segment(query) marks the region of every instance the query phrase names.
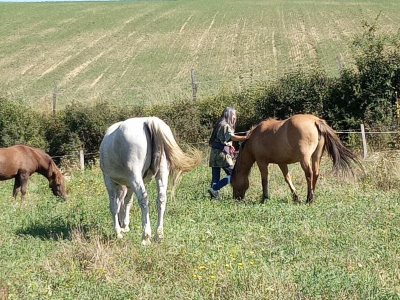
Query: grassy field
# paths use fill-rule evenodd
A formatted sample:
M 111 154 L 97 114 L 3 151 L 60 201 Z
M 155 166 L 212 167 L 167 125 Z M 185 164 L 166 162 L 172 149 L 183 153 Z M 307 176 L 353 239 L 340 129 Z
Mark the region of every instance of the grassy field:
M 325 158 L 320 179 L 317 186 L 315 205 L 293 204 L 287 187 L 278 168 L 271 165 L 270 200 L 265 205 L 259 204 L 261 190 L 258 170 L 254 169 L 251 176 L 251 185 L 245 202 L 237 203 L 231 199 L 229 187 L 224 188 L 220 201 L 210 201 L 206 192 L 210 178 L 209 168 L 204 164 L 184 176 L 175 199 L 168 200 L 165 218 L 165 240 L 143 248 L 140 242 L 141 234 L 139 208 L 133 205 L 131 231 L 121 240 L 114 239 L 106 193 L 99 168 L 95 165 L 91 170 L 70 172 L 68 182 L 69 202 L 63 203 L 53 197 L 44 178 L 34 174 L 29 184 L 26 204 L 11 200 L 12 182 L 0 182 L 0 299 L 179 299 L 400 299 L 400 227 L 399 160 L 391 158 L 386 154 L 376 155 L 364 162 L 366 173 L 354 179 L 339 178 L 330 173 L 331 164 Z M 304 203 L 306 193 L 305 176 L 296 164 L 290 168 L 294 182 Z M 153 230 L 155 222 L 155 182 L 147 186 L 152 200 L 151 215 Z
M 113 102 L 117 105 L 141 103 L 157 103 L 178 98 L 191 98 L 190 70 L 195 68 L 199 97 L 215 94 L 224 89 L 238 90 L 260 80 L 264 81 L 294 70 L 299 67 L 306 69 L 317 65 L 335 77 L 338 73 L 336 57 L 340 58 L 343 66 L 351 65 L 349 42 L 362 31 L 363 20 L 372 23 L 379 14 L 379 31 L 395 33 L 400 27 L 400 3 L 395 0 L 339 0 L 327 1 L 271 0 L 236 0 L 200 1 L 182 0 L 178 1 L 71 2 L 45 3 L 0 3 L 0 69 L 0 95 L 15 99 L 19 99 L 39 110 L 51 110 L 53 83 L 57 82 L 59 108 L 72 101 L 84 101 L 105 100 Z

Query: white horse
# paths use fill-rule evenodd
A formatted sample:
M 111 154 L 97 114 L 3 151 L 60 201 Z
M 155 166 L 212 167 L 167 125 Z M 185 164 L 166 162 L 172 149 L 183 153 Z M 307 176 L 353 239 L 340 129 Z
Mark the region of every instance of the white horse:
M 201 155 L 199 151 L 193 150 L 191 156 L 186 155 L 176 142 L 169 126 L 157 117 L 149 117 L 145 118 L 133 118 L 114 124 L 108 128 L 100 147 L 100 164 L 109 198 L 114 230 L 118 238 L 122 238 L 121 232 L 129 232 L 129 213 L 132 203 L 133 193 L 136 193 L 142 216 L 142 245 L 150 244 L 151 230 L 149 214 L 149 200 L 144 183 L 155 177 L 157 184 L 158 195 L 157 202 L 158 217 L 156 233 L 154 239 L 157 240 L 163 238 L 163 217 L 166 205 L 166 196 L 169 172 L 170 174 L 172 193 L 179 181 L 181 174 L 192 169 L 200 163 Z

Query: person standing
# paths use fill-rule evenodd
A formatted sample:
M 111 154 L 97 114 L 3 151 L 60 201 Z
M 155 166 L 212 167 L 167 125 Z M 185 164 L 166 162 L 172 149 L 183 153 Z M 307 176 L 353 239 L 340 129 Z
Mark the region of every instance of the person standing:
M 211 187 L 207 190 L 212 198 L 219 198 L 219 190 L 230 182 L 230 178 L 233 168 L 233 157 L 235 149 L 232 145 L 232 141 L 245 141 L 247 137 L 234 134 L 236 122 L 236 110 L 232 107 L 227 107 L 223 110 L 219 119 L 213 129 L 209 142 L 211 149 L 210 154 L 209 165 L 212 169 Z M 221 173 L 221 169 L 225 172 L 226 176 L 220 179 Z

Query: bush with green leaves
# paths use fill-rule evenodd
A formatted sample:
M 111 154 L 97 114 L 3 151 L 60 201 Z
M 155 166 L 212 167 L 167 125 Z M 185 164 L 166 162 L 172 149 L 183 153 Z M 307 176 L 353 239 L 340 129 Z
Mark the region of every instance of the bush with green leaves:
M 97 156 L 99 146 L 107 128 L 114 123 L 132 117 L 143 116 L 142 108 L 138 106 L 129 107 L 128 109 L 124 107 L 114 106 L 104 102 L 98 103 L 93 106 L 89 106 L 77 103 L 73 103 L 67 107 L 62 111 L 58 112 L 56 116 L 49 119 L 46 125 L 46 138 L 49 144 L 49 154 L 56 156 L 61 156 L 76 152 L 82 149 L 89 157 L 93 157 Z
M 43 135 L 44 127 L 43 116 L 39 113 L 22 105 L 21 103 L 3 98 L 0 98 L 0 147 L 6 147 L 18 144 L 24 144 L 45 149 L 47 146 L 47 142 Z
M 327 113 L 329 119 L 337 126 L 343 128 L 353 128 L 357 124 L 364 123 L 367 127 L 381 130 L 387 128 L 393 128 L 398 125 L 395 102 L 396 100 L 395 92 L 400 90 L 400 44 L 399 39 L 400 35 L 394 36 L 388 36 L 381 34 L 377 34 L 376 25 L 364 23 L 365 30 L 360 36 L 356 37 L 353 43 L 354 47 L 354 52 L 355 68 L 345 69 L 342 76 L 337 79 L 333 79 L 328 91 L 327 97 L 324 103 L 324 109 Z
M 308 113 L 318 115 L 323 115 L 323 102 L 326 90 L 329 80 L 325 73 L 316 69 L 311 71 L 310 73 L 306 73 L 300 70 L 293 73 L 287 74 L 272 84 L 267 83 L 255 105 L 254 116 L 260 120 L 270 117 L 275 117 L 281 119 L 286 118 L 294 114 L 301 113 Z

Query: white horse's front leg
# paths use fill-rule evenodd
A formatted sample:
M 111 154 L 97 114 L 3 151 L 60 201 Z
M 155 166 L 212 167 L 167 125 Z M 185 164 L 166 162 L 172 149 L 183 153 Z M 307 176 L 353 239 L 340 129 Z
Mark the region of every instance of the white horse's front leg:
M 121 229 L 118 216 L 120 211 L 122 202 L 126 192 L 126 188 L 119 185 L 113 182 L 108 176 L 104 176 L 104 179 L 105 183 L 109 196 L 109 206 L 113 221 L 113 227 L 117 237 L 122 239 Z
M 139 201 L 139 205 L 141 209 L 142 219 L 142 245 L 146 245 L 151 243 L 151 230 L 149 214 L 149 201 L 147 191 L 145 191 L 141 194 L 143 195 L 142 197 Z
M 167 197 L 167 193 L 168 175 L 169 174 L 167 164 L 165 160 L 161 165 L 160 171 L 156 177 L 157 187 L 158 192 L 157 205 L 158 218 L 157 219 L 157 229 L 154 238 L 155 241 L 158 241 L 164 238 L 163 225 L 163 219 L 166 206 Z
M 115 198 L 110 198 L 110 209 L 113 221 L 113 227 L 117 238 L 122 238 L 121 229 L 119 222 L 118 216 L 118 212 L 120 208 L 120 204 L 119 199 Z
M 134 191 L 137 197 L 139 206 L 140 206 L 142 219 L 142 245 L 146 245 L 151 243 L 150 237 L 151 239 L 151 230 L 149 212 L 149 201 L 147 192 L 145 189 L 144 183 L 141 177 L 139 175 L 137 180 L 132 180 L 131 183 L 131 187 Z
M 118 216 L 121 229 L 122 232 L 129 232 L 130 230 L 129 226 L 130 222 L 130 210 L 132 205 L 133 195 L 133 191 L 130 187 L 127 192 L 123 201 L 123 204 L 120 210 L 119 216 Z
M 105 175 L 102 177 L 104 178 L 104 182 L 106 186 L 110 203 L 110 209 L 111 215 L 113 222 L 113 226 L 115 233 L 118 238 L 122 238 L 121 229 L 119 222 L 118 215 L 121 208 L 121 200 L 125 195 L 126 191 L 126 187 L 121 186 L 112 181 L 110 177 L 109 177 Z

